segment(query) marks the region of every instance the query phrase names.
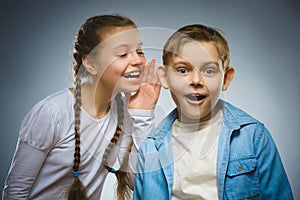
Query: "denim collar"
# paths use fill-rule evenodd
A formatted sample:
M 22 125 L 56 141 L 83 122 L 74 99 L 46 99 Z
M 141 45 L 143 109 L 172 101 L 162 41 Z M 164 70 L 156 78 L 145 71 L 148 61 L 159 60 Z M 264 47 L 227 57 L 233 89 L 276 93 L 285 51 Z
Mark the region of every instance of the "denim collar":
M 229 103 L 222 100 L 218 100 L 217 106 L 221 106 L 223 110 L 224 114 L 224 125 L 228 127 L 228 129 L 232 130 L 236 130 L 245 125 L 258 122 L 258 121 L 251 116 L 238 108 Z M 164 144 L 165 142 L 170 143 L 172 135 L 171 133 L 172 127 L 173 122 L 177 119 L 178 115 L 178 111 L 176 107 L 174 110 L 169 113 L 155 129 L 152 134 L 147 137 L 156 141 L 155 143 L 156 148 L 160 149 L 161 148 L 165 146 Z

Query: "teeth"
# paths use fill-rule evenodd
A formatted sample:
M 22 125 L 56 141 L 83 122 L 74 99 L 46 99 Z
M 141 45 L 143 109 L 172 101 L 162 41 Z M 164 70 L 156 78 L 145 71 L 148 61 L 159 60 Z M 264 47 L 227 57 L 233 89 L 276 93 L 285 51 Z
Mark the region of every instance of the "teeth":
M 140 74 L 140 72 L 134 72 L 130 73 L 127 73 L 123 75 L 123 77 L 128 78 L 139 78 Z
M 205 95 L 197 94 L 186 94 L 188 95 L 184 95 L 189 99 L 194 101 L 198 101 L 203 99 L 204 97 L 205 99 Z

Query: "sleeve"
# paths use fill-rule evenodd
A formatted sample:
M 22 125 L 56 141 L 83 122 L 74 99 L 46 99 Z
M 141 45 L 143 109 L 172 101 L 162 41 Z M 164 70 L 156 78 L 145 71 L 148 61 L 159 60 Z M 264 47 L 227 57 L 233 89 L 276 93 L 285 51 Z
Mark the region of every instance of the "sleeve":
M 121 162 L 126 161 L 126 155 L 129 151 L 128 147 L 132 146 L 131 147 L 129 156 L 128 161 L 128 168 L 130 183 L 133 187 L 135 180 L 135 174 L 137 162 L 139 148 L 142 143 L 152 131 L 154 127 L 154 110 L 144 110 L 128 109 L 128 113 L 125 112 L 124 121 L 124 125 L 122 130 L 122 134 L 120 138 L 119 151 L 119 159 Z
M 5 186 L 3 192 L 3 199 L 27 199 L 33 184 L 51 148 L 55 145 L 58 126 L 58 116 L 56 111 L 47 103 L 41 102 L 32 108 L 32 109 L 25 117 L 20 127 L 20 132 L 18 141 L 15 152 L 8 175 L 6 179 Z
M 138 152 L 139 148 L 142 143 L 153 130 L 154 128 L 154 111 L 152 110 L 129 110 L 134 122 L 133 121 L 132 140 L 132 144 L 130 156 L 129 160 L 130 160 L 129 164 L 131 171 L 135 172 L 136 164 L 137 164 Z
M 258 133 L 256 136 L 256 152 L 258 164 L 257 166 L 259 173 L 261 191 L 263 195 L 262 199 L 286 199 L 290 200 L 293 199 L 291 188 L 278 151 L 274 142 L 268 130 L 262 125 L 258 129 Z
M 143 199 L 143 181 L 143 173 L 141 172 L 144 172 L 144 159 L 142 151 L 140 149 L 138 156 L 137 171 L 136 169 L 137 173 L 135 175 L 136 177 L 134 185 L 133 200 L 138 200 Z

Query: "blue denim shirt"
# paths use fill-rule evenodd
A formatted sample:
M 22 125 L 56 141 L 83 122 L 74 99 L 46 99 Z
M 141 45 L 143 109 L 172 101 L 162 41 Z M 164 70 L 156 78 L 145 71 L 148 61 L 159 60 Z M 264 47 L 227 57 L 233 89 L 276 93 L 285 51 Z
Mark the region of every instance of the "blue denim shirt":
M 218 104 L 222 106 L 224 114 L 224 120 L 219 139 L 217 163 L 217 183 L 219 200 L 235 199 L 281 199 L 293 199 L 291 188 L 285 171 L 275 144 L 269 132 L 263 124 L 244 112 L 230 104 L 220 100 Z M 159 124 L 151 135 L 144 142 L 141 146 L 139 151 L 135 186 L 133 199 L 138 200 L 142 199 L 149 200 L 155 200 L 159 199 L 166 200 L 171 198 L 173 185 L 174 167 L 172 141 L 172 124 L 178 115 L 176 108 Z

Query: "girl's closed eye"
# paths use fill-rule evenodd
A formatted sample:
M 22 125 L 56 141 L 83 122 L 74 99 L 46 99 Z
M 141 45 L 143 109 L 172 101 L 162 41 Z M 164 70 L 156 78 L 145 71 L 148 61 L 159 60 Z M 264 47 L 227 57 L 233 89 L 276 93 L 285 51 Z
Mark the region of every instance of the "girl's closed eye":
M 138 55 L 143 56 L 145 56 L 145 54 L 142 49 L 137 49 L 136 51 Z
M 118 53 L 117 56 L 123 58 L 121 57 L 126 57 L 128 54 L 128 52 L 121 52 L 123 53 Z M 136 50 L 136 53 L 140 56 L 144 57 L 145 54 L 144 53 L 142 50 Z
M 121 53 L 117 55 L 119 56 L 117 57 L 126 57 L 128 53 Z
M 128 54 L 130 50 L 129 49 L 127 46 L 128 45 L 119 45 L 121 46 L 116 46 L 118 47 L 114 48 L 114 55 L 118 57 L 126 57 Z

